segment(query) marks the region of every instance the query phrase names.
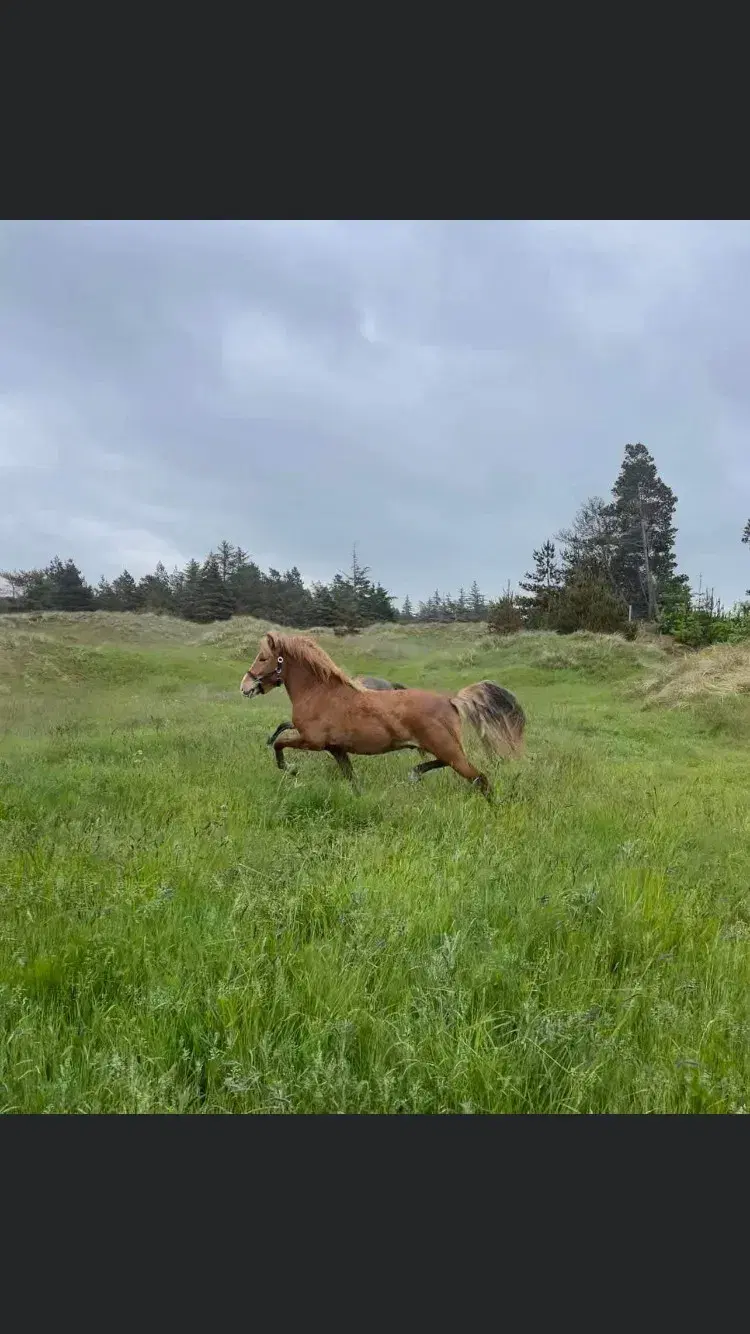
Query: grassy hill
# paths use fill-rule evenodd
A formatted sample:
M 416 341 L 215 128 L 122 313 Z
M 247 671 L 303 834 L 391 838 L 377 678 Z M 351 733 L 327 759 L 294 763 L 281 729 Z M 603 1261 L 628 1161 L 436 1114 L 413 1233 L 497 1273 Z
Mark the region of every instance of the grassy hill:
M 489 677 L 517 692 L 528 715 L 527 759 L 492 771 L 497 801 L 491 809 L 452 773 L 431 774 L 417 788 L 407 783 L 410 755 L 353 759 L 364 793 L 354 796 L 327 755 L 300 755 L 297 778 L 278 774 L 264 738 L 290 711 L 284 692 L 247 703 L 237 688 L 266 625 L 244 618 L 207 629 L 160 617 L 96 613 L 0 618 L 0 1105 L 5 1112 L 487 1111 L 744 1111 L 750 1074 L 750 815 L 750 655 L 740 647 L 674 657 L 654 642 L 528 633 L 497 642 L 477 626 L 379 627 L 351 639 L 318 638 L 343 666 L 442 689 Z

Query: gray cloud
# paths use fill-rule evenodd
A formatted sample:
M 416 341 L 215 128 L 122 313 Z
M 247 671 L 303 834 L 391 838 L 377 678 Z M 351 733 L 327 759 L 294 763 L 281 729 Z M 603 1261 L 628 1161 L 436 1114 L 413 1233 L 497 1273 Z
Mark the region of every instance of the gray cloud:
M 524 575 L 534 547 L 567 522 L 586 495 L 609 492 L 627 441 L 643 440 L 678 497 L 679 555 L 683 568 L 733 601 L 750 585 L 750 559 L 738 539 L 750 509 L 748 334 L 750 227 L 742 223 L 668 222 L 315 222 L 311 223 L 47 222 L 0 225 L 0 565 L 31 565 L 72 553 L 93 580 L 127 566 L 138 576 L 161 558 L 167 566 L 204 553 L 224 535 L 240 542 L 264 565 L 299 565 L 306 577 L 327 577 L 346 562 L 352 542 L 392 592 L 416 598 L 475 579 L 490 593 Z

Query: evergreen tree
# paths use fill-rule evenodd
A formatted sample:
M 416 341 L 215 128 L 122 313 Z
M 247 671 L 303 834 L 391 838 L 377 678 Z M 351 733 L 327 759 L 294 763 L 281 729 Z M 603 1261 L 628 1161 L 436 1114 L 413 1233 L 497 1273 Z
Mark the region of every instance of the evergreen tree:
M 117 609 L 117 600 L 111 583 L 102 576 L 95 592 L 95 604 L 97 608 L 101 610 L 111 611 Z
M 217 554 L 217 560 L 220 573 L 223 582 L 227 583 L 229 577 L 235 566 L 235 550 L 228 541 L 224 540 L 219 543 Z
M 174 610 L 175 604 L 169 577 L 163 564 L 158 562 L 154 573 L 143 576 L 138 585 L 138 592 L 139 606 L 145 610 L 160 613 L 166 613 Z
M 520 582 L 520 587 L 531 596 L 518 600 L 531 626 L 544 625 L 548 620 L 554 604 L 563 585 L 563 571 L 556 561 L 556 551 L 554 543 L 548 539 L 539 550 L 533 551 L 534 569 L 526 574 L 525 579 Z
M 323 628 L 332 628 L 336 623 L 336 611 L 331 590 L 328 586 L 317 581 L 313 586 L 312 597 L 311 624 Z
M 612 565 L 615 587 L 626 603 L 631 604 L 635 616 L 656 620 L 661 589 L 675 576 L 676 558 L 674 548 L 676 529 L 673 520 L 678 497 L 659 477 L 653 457 L 642 443 L 626 445 L 623 463 L 613 489 L 614 502 L 611 508 L 616 524 L 618 542 Z
M 142 605 L 142 597 L 135 579 L 126 568 L 112 583 L 112 592 L 114 596 L 116 608 L 123 611 L 138 611 Z
M 218 559 L 213 553 L 205 561 L 198 578 L 191 619 L 203 623 L 226 620 L 231 617 L 233 609 L 233 599 L 223 580 Z
M 56 556 L 45 572 L 50 594 L 50 605 L 53 610 L 70 611 L 90 610 L 94 604 L 94 596 L 93 591 L 83 578 L 80 571 L 71 558 L 64 563 Z
M 427 601 L 420 602 L 417 615 L 417 619 L 430 622 L 434 621 L 438 621 L 442 619 L 442 597 L 437 589 L 434 593 Z
M 266 581 L 258 565 L 254 562 L 248 560 L 247 555 L 238 548 L 235 552 L 234 564 L 228 581 L 228 585 L 233 597 L 236 614 L 261 616 L 265 613 L 268 599 Z
M 750 544 L 750 520 L 749 518 L 743 531 L 742 542 L 746 544 Z M 747 591 L 747 596 L 750 596 L 750 588 Z
M 331 625 L 355 629 L 361 624 L 361 620 L 354 587 L 351 581 L 338 572 L 334 577 L 330 586 L 331 602 L 333 620 Z
M 280 623 L 296 628 L 309 627 L 312 609 L 312 598 L 305 586 L 300 572 L 296 566 L 282 574 L 272 569 L 266 582 L 266 613 Z
M 411 601 L 408 593 L 404 600 L 400 617 L 403 622 L 410 622 L 414 619 Z
M 392 621 L 396 619 L 396 613 L 392 603 L 392 598 L 382 584 L 373 585 L 371 582 L 363 597 L 360 609 L 360 615 L 367 624 Z
M 179 598 L 178 605 L 180 615 L 186 619 L 193 620 L 200 620 L 200 592 L 201 568 L 197 560 L 191 559 L 180 576 Z
M 486 615 L 486 601 L 479 589 L 477 582 L 473 581 L 470 592 L 469 604 L 470 606 L 470 615 L 472 620 L 480 621 L 484 619 Z

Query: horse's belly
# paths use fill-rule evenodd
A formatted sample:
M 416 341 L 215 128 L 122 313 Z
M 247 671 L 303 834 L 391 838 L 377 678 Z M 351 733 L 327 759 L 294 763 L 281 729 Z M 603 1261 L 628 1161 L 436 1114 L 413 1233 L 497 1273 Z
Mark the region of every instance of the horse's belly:
M 331 729 L 326 745 L 336 746 L 351 753 L 365 755 L 375 755 L 401 748 L 405 741 L 394 735 L 392 730 L 381 723 L 368 720 L 367 726 L 349 726 L 339 729 Z

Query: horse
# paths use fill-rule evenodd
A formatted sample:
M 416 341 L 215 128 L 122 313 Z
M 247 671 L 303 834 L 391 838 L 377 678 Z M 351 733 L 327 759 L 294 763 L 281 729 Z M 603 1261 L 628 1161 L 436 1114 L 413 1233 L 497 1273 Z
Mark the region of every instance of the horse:
M 407 689 L 403 684 L 389 681 L 384 678 L 361 675 L 353 679 L 367 689 L 372 690 L 402 690 Z M 280 724 L 267 739 L 267 745 L 271 746 L 282 732 L 286 730 L 294 730 L 294 725 L 290 720 Z M 282 681 L 278 680 L 275 684 L 280 686 Z M 254 693 L 260 693 L 258 688 Z
M 511 756 L 522 753 L 526 716 L 512 692 L 487 680 L 467 686 L 451 696 L 415 689 L 373 691 L 347 675 L 311 637 L 268 632 L 261 640 L 257 656 L 239 684 L 243 695 L 249 697 L 283 684 L 292 702 L 293 728 L 290 735 L 279 734 L 273 743 L 278 769 L 286 768 L 283 752 L 286 748 L 329 752 L 345 776 L 356 788 L 356 780 L 348 754 L 376 755 L 403 749 L 420 749 L 436 757 L 412 769 L 410 777 L 418 781 L 426 772 L 451 767 L 489 799 L 492 793 L 488 779 L 468 761 L 462 745 L 461 728 L 465 723 L 476 731 L 489 754 Z

